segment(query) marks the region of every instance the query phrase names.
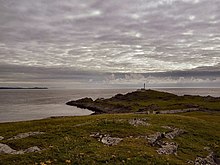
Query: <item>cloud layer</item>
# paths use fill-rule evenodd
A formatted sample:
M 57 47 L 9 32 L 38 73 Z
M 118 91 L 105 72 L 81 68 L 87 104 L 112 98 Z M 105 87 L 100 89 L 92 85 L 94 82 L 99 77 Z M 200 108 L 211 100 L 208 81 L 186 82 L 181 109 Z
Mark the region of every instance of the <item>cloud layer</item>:
M 37 68 L 47 69 L 48 78 L 58 80 L 64 78 L 69 79 L 69 73 L 78 75 L 77 81 L 81 82 L 87 79 L 94 82 L 95 79 L 105 81 L 107 77 L 112 74 L 132 75 L 135 83 L 137 78 L 134 73 L 138 76 L 146 74 L 157 73 L 169 73 L 177 71 L 191 72 L 200 71 L 200 77 L 198 81 L 193 78 L 188 80 L 197 83 L 213 81 L 214 78 L 219 79 L 220 71 L 220 4 L 220 0 L 145 0 L 126 0 L 114 1 L 92 0 L 88 1 L 72 0 L 40 0 L 36 1 L 32 0 L 0 0 L 0 47 L 1 81 L 6 83 L 13 79 L 23 81 L 22 76 L 15 77 L 13 67 L 21 66 L 25 68 L 22 73 L 27 77 L 29 75 L 28 70 L 33 70 Z M 44 73 L 40 74 L 35 72 L 28 80 L 32 81 L 36 78 L 40 79 L 44 77 Z M 204 78 L 207 74 L 201 75 L 202 71 L 215 71 L 215 76 Z M 100 75 L 92 78 L 92 73 Z M 123 81 L 127 80 L 126 76 L 120 79 Z M 172 81 L 166 81 L 172 83 L 176 79 L 171 77 Z M 6 73 L 3 69 L 7 69 L 11 71 Z M 73 75 L 73 80 L 76 80 Z

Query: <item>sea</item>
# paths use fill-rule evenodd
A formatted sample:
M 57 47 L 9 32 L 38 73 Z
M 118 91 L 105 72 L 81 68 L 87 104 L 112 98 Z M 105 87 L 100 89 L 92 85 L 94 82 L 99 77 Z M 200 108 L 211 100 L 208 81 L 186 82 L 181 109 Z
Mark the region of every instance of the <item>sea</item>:
M 125 93 L 134 91 L 137 89 L 2 89 L 0 92 L 0 123 L 9 122 L 23 121 L 40 119 L 52 117 L 65 116 L 78 116 L 89 115 L 93 113 L 93 112 L 85 109 L 81 109 L 73 106 L 69 106 L 65 104 L 67 101 L 74 100 L 86 97 L 90 97 L 94 99 L 101 98 L 108 98 L 113 96 L 118 93 L 125 94 Z M 179 95 L 192 95 L 209 96 L 220 97 L 220 88 L 157 88 L 153 90 L 169 92 Z

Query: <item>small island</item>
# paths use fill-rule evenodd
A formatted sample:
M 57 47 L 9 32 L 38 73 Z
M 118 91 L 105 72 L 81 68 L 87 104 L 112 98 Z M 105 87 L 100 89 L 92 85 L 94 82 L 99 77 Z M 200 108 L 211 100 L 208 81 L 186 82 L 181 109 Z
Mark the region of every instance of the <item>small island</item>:
M 156 114 L 160 114 L 179 113 L 195 111 L 220 111 L 220 98 L 209 96 L 196 96 L 188 95 L 180 96 L 170 93 L 152 90 L 147 90 L 144 89 L 140 90 L 125 94 L 118 94 L 110 98 L 104 99 L 105 98 L 100 98 L 93 100 L 90 98 L 83 98 L 78 100 L 66 102 L 67 105 L 76 106 L 80 108 L 85 108 L 95 112 L 95 114 L 99 114 L 106 113 L 110 114 L 113 113 L 137 113 Z

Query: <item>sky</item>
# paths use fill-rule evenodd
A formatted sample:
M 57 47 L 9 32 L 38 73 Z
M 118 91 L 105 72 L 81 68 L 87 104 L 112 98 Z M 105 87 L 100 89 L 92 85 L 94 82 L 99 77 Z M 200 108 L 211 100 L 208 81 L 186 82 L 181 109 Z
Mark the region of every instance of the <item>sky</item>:
M 0 86 L 21 86 L 25 87 L 40 86 L 46 86 L 56 88 L 121 88 L 142 87 L 144 82 L 149 87 L 220 87 L 220 0 L 214 0 L 110 0 L 33 0 L 0 0 Z

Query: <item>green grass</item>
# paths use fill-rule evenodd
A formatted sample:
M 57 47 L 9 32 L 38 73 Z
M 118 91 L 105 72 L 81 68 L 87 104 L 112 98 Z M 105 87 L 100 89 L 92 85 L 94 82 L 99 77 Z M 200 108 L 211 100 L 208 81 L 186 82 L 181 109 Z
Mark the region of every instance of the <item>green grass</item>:
M 194 160 L 198 156 L 207 156 L 208 151 L 204 150 L 204 147 L 210 147 L 220 158 L 220 113 L 211 113 L 195 112 L 193 113 L 187 113 L 179 115 L 149 115 L 127 114 L 110 114 L 79 117 L 70 117 L 50 119 L 45 119 L 43 120 L 0 124 L 0 135 L 6 138 L 0 142 L 0 143 L 4 143 L 17 150 L 24 149 L 33 146 L 37 146 L 45 150 L 39 153 L 27 153 L 23 155 L 16 155 L 0 154 L 0 165 L 11 164 L 36 164 L 43 162 L 46 164 L 50 164 L 49 159 L 54 164 L 68 164 L 68 160 L 70 160 L 72 164 L 114 164 L 185 164 L 189 160 Z M 145 136 L 157 132 L 157 131 L 164 132 L 169 131 L 161 127 L 165 125 L 181 128 L 188 132 L 172 140 L 179 144 L 177 155 L 158 155 L 156 151 L 157 147 L 153 147 L 149 145 L 146 139 L 136 137 Z M 119 137 L 124 139 L 117 146 L 108 146 L 104 145 L 89 135 L 94 132 L 99 132 L 103 134 L 109 134 L 113 137 Z M 47 133 L 40 135 L 9 141 L 7 139 L 19 133 L 29 132 L 31 131 L 41 131 Z M 129 124 L 128 120 L 135 118 L 144 118 L 151 126 L 140 126 L 136 127 Z

